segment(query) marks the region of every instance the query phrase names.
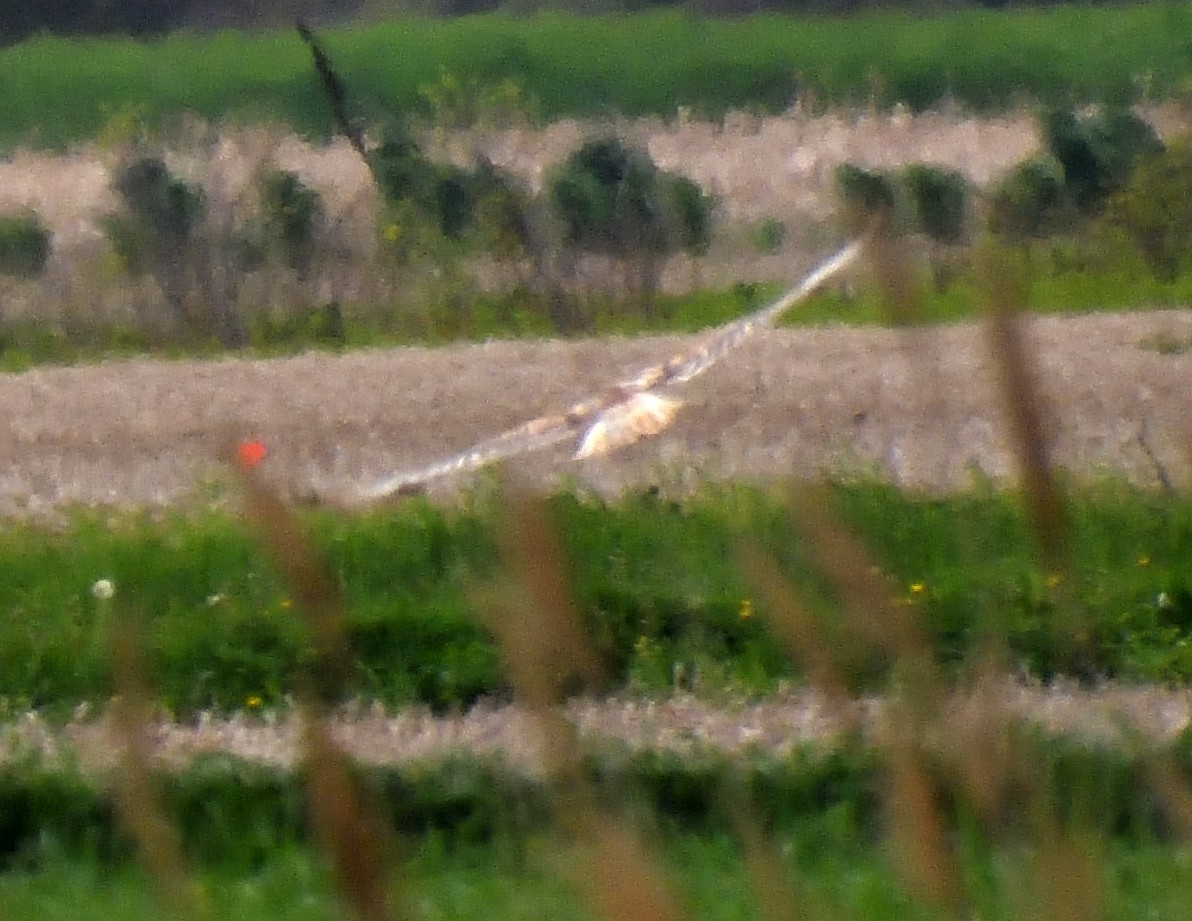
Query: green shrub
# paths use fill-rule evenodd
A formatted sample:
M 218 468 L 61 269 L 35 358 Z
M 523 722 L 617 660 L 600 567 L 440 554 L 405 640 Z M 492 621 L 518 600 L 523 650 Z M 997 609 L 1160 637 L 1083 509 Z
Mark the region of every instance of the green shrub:
M 663 171 L 658 174 L 659 196 L 667 224 L 670 247 L 679 249 L 694 257 L 706 253 L 711 241 L 714 206 L 714 198 L 688 177 L 667 171 Z
M 480 194 L 473 173 L 451 165 L 436 164 L 424 155 L 414 140 L 403 130 L 369 154 L 369 165 L 385 200 L 391 206 L 428 220 L 445 239 L 460 240 L 472 230 Z
M 916 229 L 937 242 L 951 244 L 959 243 L 965 235 L 967 227 L 968 182 L 958 171 L 921 164 L 912 164 L 903 171 L 902 180 L 908 193 L 915 217 Z
M 639 249 L 663 249 L 665 237 L 656 195 L 658 170 L 646 152 L 630 149 L 615 137 L 588 141 L 555 168 L 549 182 L 550 196 L 554 209 L 566 228 L 567 241 L 587 251 L 620 254 Z
M 755 250 L 762 254 L 770 254 L 780 249 L 785 241 L 787 230 L 785 223 L 779 219 L 770 217 L 765 219 L 750 229 L 750 241 Z
M 232 222 L 208 221 L 209 202 L 203 189 L 173 175 L 161 157 L 146 154 L 118 167 L 112 186 L 122 201 L 122 211 L 104 217 L 103 226 L 114 251 L 128 273 L 152 277 L 164 297 L 176 330 L 199 342 L 215 340 L 224 347 L 235 348 L 248 344 L 248 331 L 237 313 L 236 290 L 256 247 L 250 235 Z
M 546 255 L 539 251 L 545 242 L 537 229 L 542 222 L 539 203 L 530 190 L 510 174 L 497 168 L 486 159 L 481 159 L 472 177 L 475 195 L 474 221 L 477 244 L 498 259 L 515 259 L 527 254 L 542 259 Z
M 159 286 L 176 319 L 184 325 L 190 322 L 189 298 L 194 281 L 186 256 L 206 213 L 206 199 L 202 190 L 173 176 L 160 156 L 143 156 L 118 168 L 112 186 L 124 205 L 122 213 L 110 215 L 103 222 L 106 235 L 125 270 L 134 275 L 151 275 Z
M 847 233 L 854 235 L 864 231 L 876 220 L 888 228 L 893 228 L 898 209 L 898 192 L 895 181 L 887 174 L 869 170 L 851 163 L 844 163 L 837 167 L 835 174 L 835 186 L 841 209 L 842 217 Z
M 1098 211 L 1109 196 L 1123 186 L 1140 157 L 1162 150 L 1162 145 L 1154 131 L 1147 123 L 1131 112 L 1119 109 L 1109 109 L 1081 119 L 1070 111 L 1061 109 L 1048 111 L 1041 118 L 1041 132 L 1045 145 L 1062 167 L 1065 190 L 1076 207 L 1086 213 Z
M 261 201 L 262 215 L 268 242 L 277 251 L 285 265 L 295 270 L 301 278 L 308 274 L 316 254 L 318 233 L 324 216 L 321 198 L 316 191 L 303 184 L 297 175 L 288 171 L 270 170 L 263 176 L 261 184 Z
M 1019 165 L 992 189 L 988 197 L 987 220 L 990 231 L 1011 240 L 1019 242 L 1049 234 L 1062 226 L 1068 216 L 1068 207 L 1065 195 L 1063 166 L 1053 156 L 1040 156 Z
M 435 165 L 424 156 L 414 139 L 404 132 L 397 132 L 369 154 L 369 167 L 383 197 L 389 203 L 414 202 L 421 208 L 430 209 L 437 177 Z
M 710 240 L 713 210 L 713 199 L 687 177 L 658 169 L 646 151 L 629 148 L 621 140 L 611 137 L 588 141 L 552 170 L 548 183 L 550 206 L 563 227 L 564 245 L 585 252 L 610 257 L 620 265 L 625 282 L 625 293 L 642 297 L 648 305 L 654 301 L 662 259 L 678 249 L 696 255 L 705 252 Z
M 1192 150 L 1187 143 L 1182 143 L 1162 153 L 1147 157 L 1139 165 L 1127 185 L 1110 198 L 1102 220 L 1106 227 L 1122 234 L 1135 245 L 1158 281 L 1175 281 L 1192 245 L 1192 157 Z
M 40 275 L 48 260 L 51 250 L 52 234 L 44 225 L 39 215 L 35 213 L 0 216 L 0 274 L 17 277 L 30 278 Z
M 195 232 L 205 213 L 206 203 L 202 190 L 173 176 L 162 159 L 155 156 L 145 156 L 137 159 L 120 168 L 113 182 L 113 187 L 133 216 L 143 220 L 148 229 L 155 234 L 161 247 L 184 245 Z

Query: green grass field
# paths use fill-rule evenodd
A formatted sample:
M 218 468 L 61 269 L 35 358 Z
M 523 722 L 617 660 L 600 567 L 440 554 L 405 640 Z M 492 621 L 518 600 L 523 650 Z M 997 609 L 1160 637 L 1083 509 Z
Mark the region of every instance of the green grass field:
M 575 887 L 550 872 L 567 859 L 548 856 L 523 863 L 487 851 L 461 855 L 437 855 L 432 852 L 416 857 L 405 874 L 406 901 L 414 906 L 413 916 L 430 921 L 460 919 L 499 921 L 569 917 L 579 919 L 598 918 L 575 893 Z M 145 921 L 167 917 L 149 881 L 133 870 L 98 870 L 86 864 L 64 864 L 42 872 L 0 874 L 0 912 L 13 921 L 73 921 L 85 913 L 115 921 Z M 879 848 L 841 847 L 784 861 L 793 882 L 800 884 L 805 918 L 845 917 L 859 921 L 925 921 L 941 917 L 940 910 L 918 904 L 899 882 Z M 205 874 L 198 881 L 211 917 L 233 917 L 247 921 L 311 921 L 344 917 L 343 907 L 318 860 L 305 852 L 283 852 L 265 868 L 247 875 Z M 743 921 L 771 917 L 760 912 L 748 861 L 733 842 L 720 837 L 684 836 L 671 839 L 665 852 L 668 877 L 692 917 L 712 921 Z M 1148 917 L 1176 920 L 1190 918 L 1186 858 L 1165 848 L 1149 847 L 1137 849 L 1113 848 L 1088 896 L 1103 907 L 1105 921 L 1128 921 Z M 969 868 L 986 889 L 973 907 L 975 916 L 994 921 L 1032 916 L 1042 902 L 1034 893 L 1047 887 L 1040 880 L 1035 851 L 1024 849 L 977 856 Z M 546 852 L 550 841 L 537 846 Z
M 917 109 L 936 105 L 949 96 L 977 110 L 1004 110 L 1032 100 L 1061 104 L 1076 101 L 1133 101 L 1145 95 L 1159 99 L 1183 87 L 1192 73 L 1192 53 L 1183 37 L 1192 29 L 1192 14 L 1183 3 L 1164 3 L 1010 11 L 965 11 L 928 16 L 870 12 L 844 18 L 760 16 L 718 20 L 667 12 L 584 18 L 558 13 L 521 17 L 491 13 L 451 20 L 409 19 L 330 30 L 326 41 L 349 86 L 357 114 L 374 123 L 418 109 L 421 90 L 445 73 L 484 88 L 515 80 L 540 117 L 673 114 L 680 105 L 713 117 L 731 109 L 782 110 L 803 92 L 825 105 L 892 104 L 899 100 Z M 190 111 L 209 119 L 279 119 L 307 132 L 326 135 L 331 123 L 305 48 L 290 31 L 256 36 L 227 32 L 203 38 L 182 34 L 159 41 L 33 39 L 0 51 L 0 148 L 18 145 L 57 146 L 94 137 L 111 118 L 135 113 L 154 125 L 175 112 Z
M 1069 563 L 1063 572 L 1045 571 L 1014 498 L 990 493 L 933 500 L 870 484 L 833 488 L 831 501 L 886 575 L 889 603 L 910 605 L 925 621 L 935 654 L 950 670 L 962 673 L 979 640 L 998 635 L 1007 643 L 1012 665 L 1044 678 L 1062 672 L 1175 682 L 1192 675 L 1192 503 L 1111 485 L 1075 493 L 1070 501 Z M 108 630 L 113 619 L 132 609 L 145 617 L 151 674 L 168 708 L 184 716 L 200 709 L 238 710 L 252 697 L 271 707 L 293 692 L 295 671 L 309 658 L 309 637 L 286 588 L 242 524 L 224 516 L 177 513 L 159 517 L 79 515 L 67 529 L 10 524 L 0 538 L 0 697 L 11 707 L 68 710 L 81 700 L 103 701 L 111 691 Z M 780 498 L 743 487 L 721 489 L 680 504 L 640 495 L 612 504 L 563 495 L 548 505 L 569 563 L 572 588 L 615 687 L 667 691 L 676 666 L 700 678 L 696 691 L 761 693 L 797 675 L 765 625 L 765 607 L 739 569 L 734 549 L 754 545 L 775 559 L 831 633 L 850 642 L 843 601 Z M 418 502 L 360 517 L 312 516 L 310 530 L 343 592 L 355 662 L 344 696 L 449 708 L 509 690 L 494 641 L 473 616 L 474 603 L 509 580 L 498 549 L 501 514 L 483 500 L 472 511 L 446 511 Z M 881 686 L 889 663 L 862 642 L 847 665 L 858 688 Z M 1056 624 L 1076 619 L 1083 625 L 1085 645 L 1076 659 Z M 93 598 L 92 586 L 103 578 L 115 584 L 114 599 Z
M 607 778 L 608 815 L 631 816 L 665 885 L 692 917 L 706 919 L 774 918 L 778 906 L 813 918 L 928 919 L 946 916 L 900 859 L 886 802 L 889 779 L 880 761 L 855 750 L 838 758 L 811 757 L 760 770 L 745 782 L 757 807 L 753 818 L 768 832 L 762 845 L 737 830 L 721 794 L 751 776 L 748 765 L 721 765 L 719 771 L 679 762 L 651 772 L 646 758 L 636 770 Z M 1033 918 L 1043 905 L 1069 911 L 1076 895 L 1056 873 L 1082 873 L 1079 900 L 1106 919 L 1190 918 L 1187 855 L 1142 779 L 1146 771 L 1108 750 L 1036 741 L 1028 754 L 1049 771 L 1048 790 L 1063 822 L 1065 854 L 1030 834 L 1031 819 L 1008 809 L 1009 820 L 980 820 L 957 788 L 955 811 L 949 814 L 954 870 L 965 883 L 964 909 L 983 919 Z M 389 890 L 408 918 L 600 917 L 584 894 L 593 874 L 627 881 L 649 866 L 595 866 L 583 842 L 550 827 L 542 787 L 529 808 L 492 776 L 462 774 L 457 770 L 422 771 L 419 780 L 372 782 L 370 789 L 387 791 L 380 812 L 391 826 Z M 325 858 L 310 845 L 300 781 L 261 782 L 261 773 L 207 769 L 163 783 L 188 873 L 187 899 L 203 916 L 252 918 L 340 918 L 342 893 Z M 133 843 L 114 830 L 113 814 L 80 797 L 81 786 L 25 771 L 21 782 L 0 774 L 6 831 L 0 856 L 0 907 L 6 918 L 75 918 L 83 910 L 129 919 L 167 917 L 155 881 L 136 867 Z M 1185 744 L 1180 765 L 1190 767 Z

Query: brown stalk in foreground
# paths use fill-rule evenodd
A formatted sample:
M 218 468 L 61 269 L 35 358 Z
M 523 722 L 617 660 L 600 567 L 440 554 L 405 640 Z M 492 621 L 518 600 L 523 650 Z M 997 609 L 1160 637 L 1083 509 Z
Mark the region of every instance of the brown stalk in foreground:
M 111 655 L 116 696 L 111 710 L 122 754 L 114 779 L 116 809 L 121 823 L 136 845 L 141 860 L 164 903 L 175 917 L 201 921 L 211 916 L 203 904 L 200 890 L 189 874 L 179 841 L 156 791 L 150 764 L 151 745 L 147 737 L 149 730 L 149 696 L 144 680 L 140 652 L 141 619 L 122 605 L 111 620 Z
M 1023 269 L 989 252 L 986 256 L 986 289 L 989 293 L 988 334 L 991 351 L 998 368 L 1002 403 L 1018 464 L 1027 511 L 1043 562 L 1049 573 L 1062 574 L 1068 571 L 1066 548 L 1067 518 L 1060 490 L 1050 464 L 1050 449 L 1044 420 L 1045 412 L 1036 374 L 1022 336 L 1020 315 L 1027 293 Z
M 381 812 L 369 807 L 347 756 L 330 734 L 328 709 L 340 698 L 352 663 L 345 628 L 345 608 L 336 584 L 287 504 L 245 464 L 239 464 L 244 492 L 246 517 L 293 592 L 295 605 L 309 620 L 316 659 L 300 680 L 299 705 L 304 716 L 309 777 L 309 811 L 316 836 L 331 857 L 337 884 L 346 904 L 361 921 L 380 921 L 401 916 L 388 890 L 389 845 L 385 828 L 376 818 Z
M 574 728 L 562 713 L 561 703 L 580 684 L 590 686 L 601 679 L 602 670 L 572 596 L 563 554 L 553 535 L 543 502 L 507 488 L 503 493 L 505 517 L 503 553 L 526 596 L 520 603 L 510 603 L 511 598 L 488 598 L 486 622 L 499 641 L 516 695 L 528 705 L 542 731 L 549 774 L 553 782 L 553 804 L 559 829 L 575 839 L 569 874 L 593 911 L 609 921 L 682 921 L 687 917 L 666 876 L 642 840 L 622 820 L 601 810 L 581 765 L 581 753 Z

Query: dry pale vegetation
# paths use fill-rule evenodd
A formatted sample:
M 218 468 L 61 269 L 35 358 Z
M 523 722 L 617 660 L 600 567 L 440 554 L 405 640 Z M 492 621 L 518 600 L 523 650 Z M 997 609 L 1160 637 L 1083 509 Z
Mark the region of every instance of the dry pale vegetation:
M 781 693 L 765 700 L 724 706 L 682 694 L 666 700 L 572 700 L 564 712 L 585 745 L 619 744 L 635 750 L 734 755 L 761 754 L 783 756 L 808 743 L 832 745 L 856 731 L 871 742 L 881 742 L 889 703 L 880 696 L 862 698 L 846 709 L 814 690 Z M 1171 743 L 1192 721 L 1192 692 L 1112 685 L 1091 689 L 1064 682 L 1049 687 L 996 678 L 956 691 L 941 705 L 939 743 L 956 742 L 970 728 L 1023 720 L 1051 733 L 1073 734 L 1095 744 L 1120 741 L 1125 725 L 1153 744 Z M 544 758 L 537 716 L 516 705 L 477 707 L 465 714 L 438 717 L 421 708 L 390 714 L 378 708 L 348 707 L 334 715 L 335 737 L 357 761 L 374 764 L 416 764 L 448 758 L 462 749 L 503 759 L 521 771 L 540 773 Z M 192 724 L 154 723 L 150 731 L 155 760 L 172 769 L 184 768 L 194 757 L 218 751 L 289 769 L 301 760 L 304 726 L 297 713 L 281 716 L 202 717 Z M 119 755 L 118 731 L 107 718 L 96 720 L 83 713 L 59 727 L 32 713 L 0 734 L 0 759 L 35 753 L 53 762 L 64 759 L 89 771 L 110 771 Z
M 844 161 L 882 168 L 921 160 L 959 169 L 977 184 L 984 184 L 1031 153 L 1038 146 L 1033 121 L 1027 113 L 978 120 L 953 113 L 858 112 L 814 114 L 797 110 L 780 117 L 731 116 L 721 125 L 678 118 L 667 123 L 657 119 L 593 123 L 564 120 L 543 128 L 517 127 L 425 132 L 427 151 L 434 157 L 471 165 L 480 154 L 539 188 L 546 171 L 595 133 L 611 131 L 647 147 L 658 166 L 684 173 L 716 195 L 720 204 L 718 241 L 698 269 L 704 283 L 727 284 L 742 280 L 789 280 L 793 262 L 833 242 L 833 169 Z M 115 270 L 98 219 L 118 206 L 109 183 L 122 146 L 137 135 L 91 145 L 58 156 L 22 150 L 0 165 L 0 214 L 32 208 L 40 214 L 54 235 L 54 251 L 43 283 L 6 291 L 5 316 L 28 314 L 113 320 L 138 311 L 138 290 Z M 269 163 L 294 172 L 325 198 L 335 232 L 329 244 L 344 254 L 322 270 L 329 289 L 319 295 L 347 300 L 393 297 L 392 280 L 376 268 L 375 195 L 367 169 L 346 141 L 317 146 L 270 126 L 215 133 L 211 127 L 181 118 L 163 139 L 171 169 L 205 187 L 221 211 L 233 211 L 262 165 Z M 788 229 L 783 248 L 762 255 L 750 244 L 749 229 L 767 218 L 782 221 Z M 675 290 L 690 286 L 692 274 L 684 259 L 675 259 L 663 283 Z M 278 292 L 246 291 L 248 298 L 276 297 Z M 1165 115 L 1165 123 L 1177 124 L 1176 115 Z

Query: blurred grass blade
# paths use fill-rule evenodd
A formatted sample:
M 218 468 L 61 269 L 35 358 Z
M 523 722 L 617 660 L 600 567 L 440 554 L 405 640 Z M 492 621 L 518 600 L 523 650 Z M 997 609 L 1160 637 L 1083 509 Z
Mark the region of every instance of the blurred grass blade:
M 578 851 L 583 858 L 576 870 L 576 880 L 580 890 L 595 913 L 607 921 L 683 921 L 687 917 L 672 887 L 656 861 L 639 839 L 622 825 L 607 817 L 591 816 L 585 824 L 585 840 Z
M 277 492 L 265 485 L 255 471 L 240 467 L 245 503 L 245 512 L 261 544 L 289 587 L 295 606 L 306 618 L 312 632 L 316 660 L 302 677 L 309 699 L 304 702 L 321 711 L 340 702 L 351 672 L 351 655 L 346 636 L 346 613 L 337 585 L 291 509 Z
M 331 858 L 336 880 L 345 901 L 360 921 L 379 921 L 400 916 L 389 890 L 386 832 L 377 819 L 378 811 L 365 808 L 365 798 L 342 750 L 331 736 L 327 724 L 320 720 L 309 723 L 305 736 L 309 775 L 310 816 L 318 839 Z
M 1002 405 L 1016 456 L 1028 515 L 1041 557 L 1049 573 L 1068 572 L 1066 548 L 1067 519 L 1061 492 L 1051 469 L 1049 442 L 1044 425 L 1044 406 L 1033 368 L 1021 335 L 1019 319 L 1020 307 L 1026 300 L 1026 284 L 1023 269 L 990 251 L 985 254 L 985 285 L 989 294 L 988 335 L 991 352 L 998 369 Z
M 761 917 L 768 921 L 819 921 L 826 916 L 788 873 L 772 842 L 767 841 L 762 826 L 755 813 L 753 798 L 738 778 L 722 791 L 720 806 L 744 851 L 745 867 Z M 833 911 L 836 921 L 840 921 L 840 915 Z
M 549 708 L 561 702 L 568 692 L 584 687 L 593 688 L 604 679 L 604 670 L 588 639 L 582 616 L 573 598 L 569 580 L 569 570 L 549 522 L 543 502 L 507 488 L 503 492 L 504 524 L 500 549 L 530 600 L 520 617 L 507 618 L 491 627 L 499 632 L 516 689 L 525 702 L 536 708 Z
M 373 819 L 379 812 L 366 806 L 364 794 L 352 772 L 348 758 L 332 737 L 328 724 L 329 707 L 343 699 L 352 661 L 346 631 L 346 610 L 335 582 L 294 514 L 276 492 L 266 485 L 252 467 L 241 464 L 239 468 L 244 488 L 246 514 L 255 527 L 262 544 L 289 584 L 297 608 L 308 618 L 315 650 L 314 661 L 301 676 L 299 702 L 305 712 L 311 822 L 322 846 L 328 851 L 342 896 L 360 921 L 381 921 L 394 916 L 388 891 L 385 829 Z
M 498 593 L 489 592 L 477 598 L 486 616 L 482 619 L 497 639 L 515 694 L 534 714 L 541 731 L 545 768 L 556 784 L 558 799 L 556 806 L 559 817 L 571 822 L 570 810 L 590 808 L 590 791 L 580 776 L 580 755 L 573 725 L 564 717 L 560 705 L 570 693 L 601 684 L 604 671 L 587 637 L 582 617 L 572 598 L 567 568 L 542 502 L 502 483 L 498 493 L 501 511 L 500 549 L 517 583 Z
M 930 713 L 943 697 L 943 685 L 926 632 L 915 607 L 894 603 L 900 592 L 899 587 L 885 575 L 860 540 L 841 524 L 832 494 L 827 487 L 805 487 L 795 494 L 792 505 L 795 529 L 806 541 L 817 566 L 829 580 L 842 608 L 850 649 L 879 651 L 897 667 L 900 678 L 916 697 L 916 712 Z
M 137 846 L 139 856 L 162 899 L 176 918 L 206 919 L 200 888 L 188 872 L 177 835 L 156 792 L 150 765 L 149 716 L 148 696 L 140 653 L 141 621 L 131 609 L 123 606 L 111 620 L 111 649 L 114 683 L 117 695 L 112 704 L 114 723 L 121 745 L 122 757 L 114 778 L 116 807 L 122 824 Z
M 768 618 L 772 631 L 791 659 L 803 672 L 809 682 L 835 704 L 846 705 L 850 698 L 848 687 L 838 668 L 839 652 L 828 640 L 816 618 L 801 601 L 795 588 L 789 583 L 772 558 L 753 543 L 738 551 L 739 564 L 748 582 L 754 586 L 763 603 L 761 609 Z
M 501 491 L 504 519 L 502 550 L 527 598 L 527 603 L 491 607 L 487 622 L 499 640 L 516 694 L 529 706 L 543 732 L 548 773 L 553 781 L 553 805 L 556 823 L 578 840 L 573 873 L 577 887 L 597 915 L 610 921 L 682 921 L 685 915 L 657 863 L 639 839 L 618 820 L 600 811 L 583 766 L 577 736 L 561 705 L 570 692 L 600 683 L 604 671 L 588 640 L 580 611 L 574 602 L 566 562 L 551 527 L 543 502 L 506 485 Z
M 951 842 L 949 826 L 940 802 L 940 794 L 926 763 L 920 740 L 907 734 L 898 727 L 908 724 L 904 716 L 890 727 L 892 742 L 889 748 L 890 770 L 888 801 L 890 825 L 890 843 L 894 863 L 910 890 L 923 901 L 943 910 L 952 916 L 960 916 L 965 903 L 965 894 L 958 860 Z

